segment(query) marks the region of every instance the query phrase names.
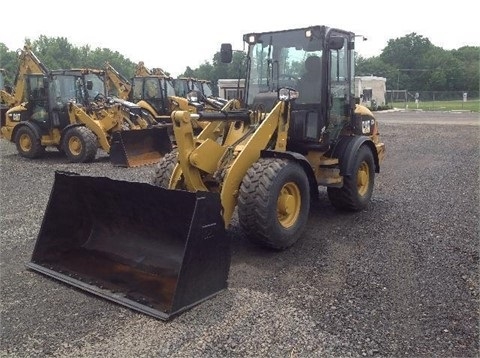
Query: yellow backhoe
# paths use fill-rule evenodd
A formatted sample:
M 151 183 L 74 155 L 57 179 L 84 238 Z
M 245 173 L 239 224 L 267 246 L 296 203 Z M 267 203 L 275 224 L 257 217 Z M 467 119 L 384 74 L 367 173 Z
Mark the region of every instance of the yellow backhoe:
M 7 111 L 2 110 L 0 130 L 2 137 L 16 144 L 19 154 L 30 159 L 41 157 L 48 147 L 54 147 L 63 152 L 71 162 L 91 162 L 96 156 L 99 147 L 107 152 L 113 165 L 130 167 L 157 163 L 164 154 L 171 150 L 171 143 L 166 128 L 157 127 L 146 129 L 141 120 L 139 107 L 127 101 L 106 97 L 104 71 L 91 69 L 78 69 L 49 71 L 38 59 L 27 46 L 19 52 L 19 64 L 13 93 L 8 97 L 2 93 L 9 107 Z
M 153 173 L 152 184 L 129 182 L 57 172 L 51 196 L 28 267 L 42 273 L 149 315 L 167 320 L 227 288 L 230 259 L 230 242 L 227 233 L 236 209 L 241 228 L 252 242 L 273 250 L 285 250 L 303 238 L 312 200 L 318 200 L 318 186 L 325 186 L 332 206 L 341 210 L 357 211 L 367 208 L 373 194 L 375 177 L 385 156 L 385 147 L 380 139 L 377 119 L 354 95 L 354 33 L 321 25 L 290 30 L 244 34 L 244 40 L 248 47 L 244 107 L 202 112 L 174 111 L 171 116 L 177 148 L 164 156 Z M 221 48 L 222 62 L 232 60 L 232 46 L 224 43 Z M 192 121 L 204 121 L 208 123 L 197 136 Z

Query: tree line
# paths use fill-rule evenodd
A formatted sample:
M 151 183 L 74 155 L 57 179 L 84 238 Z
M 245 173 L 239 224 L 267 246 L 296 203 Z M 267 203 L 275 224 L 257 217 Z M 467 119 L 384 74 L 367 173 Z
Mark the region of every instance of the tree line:
M 355 73 L 359 76 L 371 75 L 386 78 L 387 90 L 406 89 L 416 91 L 466 91 L 478 95 L 480 79 L 480 46 L 466 46 L 453 50 L 446 50 L 431 43 L 429 39 L 415 33 L 411 33 L 403 37 L 389 40 L 386 46 L 378 56 L 367 58 L 357 55 Z M 93 49 L 89 46 L 75 47 L 64 37 L 49 37 L 42 35 L 32 41 L 27 38 L 26 42 L 47 68 L 54 69 L 81 68 L 103 68 L 105 61 L 109 62 L 116 70 L 127 78 L 132 78 L 136 64 L 118 52 L 105 48 L 97 48 Z M 212 62 L 206 61 L 197 68 L 193 69 L 187 66 L 182 76 L 194 77 L 209 80 L 215 83 L 221 78 L 241 78 L 245 76 L 241 69 L 246 55 L 242 52 L 234 52 L 233 63 L 225 64 L 220 62 L 220 52 L 213 54 Z M 7 83 L 12 83 L 17 70 L 17 56 L 16 51 L 8 49 L 5 44 L 0 43 L 0 68 L 4 68 L 7 73 Z

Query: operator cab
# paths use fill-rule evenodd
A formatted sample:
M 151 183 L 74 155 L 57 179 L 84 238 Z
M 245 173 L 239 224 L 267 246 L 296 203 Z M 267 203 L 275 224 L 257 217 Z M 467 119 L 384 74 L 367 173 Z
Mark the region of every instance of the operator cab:
M 169 113 L 169 106 L 168 97 L 175 96 L 175 90 L 171 79 L 167 77 L 153 76 L 138 76 L 133 78 L 132 94 L 132 99 L 135 104 L 143 100 L 153 107 L 157 114 L 164 115 Z
M 246 80 L 245 99 L 247 108 L 268 113 L 279 100 L 288 100 L 291 105 L 291 116 L 289 134 L 289 143 L 302 142 L 321 143 L 325 146 L 338 136 L 341 130 L 349 120 L 354 104 L 353 94 L 354 62 L 354 33 L 322 26 L 314 27 L 272 32 L 246 34 L 243 39 L 248 45 L 247 61 L 249 69 Z M 231 44 L 223 44 L 221 51 L 222 62 L 231 60 L 232 54 Z

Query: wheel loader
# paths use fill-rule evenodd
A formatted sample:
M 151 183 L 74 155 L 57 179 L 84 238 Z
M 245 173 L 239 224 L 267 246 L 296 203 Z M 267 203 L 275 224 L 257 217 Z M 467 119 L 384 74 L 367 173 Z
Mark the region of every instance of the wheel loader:
M 142 125 L 140 108 L 134 104 L 117 98 L 106 97 L 104 71 L 91 69 L 78 69 L 49 71 L 38 59 L 29 48 L 25 47 L 23 51 L 19 51 L 19 64 L 16 80 L 15 90 L 7 113 L 2 113 L 0 131 L 4 138 L 16 144 L 19 154 L 24 157 L 33 159 L 42 156 L 47 147 L 54 147 L 65 153 L 70 162 L 91 162 L 95 157 L 99 147 L 107 152 L 113 165 L 117 166 L 130 167 L 157 163 L 162 155 L 171 150 L 171 143 L 166 128 L 157 127 L 146 129 L 146 125 Z
M 320 186 L 326 187 L 329 200 L 335 209 L 353 211 L 366 209 L 373 194 L 375 176 L 385 156 L 385 146 L 380 139 L 378 122 L 372 113 L 354 97 L 354 33 L 322 25 L 289 30 L 245 34 L 243 38 L 248 47 L 245 96 L 242 108 L 200 112 L 174 111 L 171 116 L 177 147 L 163 157 L 153 173 L 152 184 L 120 181 L 102 177 L 91 177 L 57 171 L 50 199 L 31 260 L 27 265 L 31 269 L 157 318 L 167 320 L 194 306 L 227 288 L 230 262 L 230 242 L 228 231 L 236 212 L 241 227 L 251 241 L 270 250 L 285 250 L 303 238 L 312 200 L 318 200 Z M 221 47 L 222 62 L 231 62 L 233 46 L 224 43 Z M 197 136 L 192 124 L 194 120 L 206 120 L 208 124 Z
M 142 111 L 142 116 L 149 119 L 149 121 L 168 126 L 171 126 L 171 113 L 176 110 L 182 110 L 194 113 L 205 110 L 214 110 L 219 111 L 225 107 L 231 107 L 237 104 L 233 101 L 229 103 L 226 101 L 217 104 L 216 107 L 212 107 L 207 101 L 200 101 L 194 92 L 184 93 L 177 93 L 175 87 L 178 81 L 169 76 L 160 68 L 155 68 L 151 69 L 146 68 L 143 62 L 139 62 L 136 68 L 130 95 L 131 101 L 141 107 Z M 206 126 L 206 123 L 194 121 L 193 125 L 197 133 Z M 173 142 L 176 140 L 172 137 Z
M 208 110 L 219 111 L 226 105 L 228 101 L 220 97 L 213 96 L 213 92 L 210 81 L 206 80 L 189 77 L 185 77 L 181 76 L 173 80 L 176 96 L 180 97 L 187 98 L 190 103 L 196 104 L 196 107 L 199 107 L 199 110 Z

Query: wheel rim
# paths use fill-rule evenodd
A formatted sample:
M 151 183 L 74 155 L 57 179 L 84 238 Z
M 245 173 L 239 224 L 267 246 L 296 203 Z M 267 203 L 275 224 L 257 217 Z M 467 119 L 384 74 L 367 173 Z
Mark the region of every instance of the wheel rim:
M 20 147 L 24 152 L 29 152 L 32 148 L 33 145 L 31 137 L 27 134 L 22 134 L 19 141 Z
M 300 191 L 297 185 L 293 182 L 289 182 L 284 185 L 281 190 L 277 202 L 277 216 L 280 223 L 283 227 L 288 228 L 295 224 L 299 216 L 301 204 L 301 196 Z
M 71 137 L 68 141 L 68 147 L 71 154 L 76 155 L 76 156 L 81 154 L 82 150 L 82 144 L 81 140 L 77 137 Z
M 366 194 L 368 190 L 369 186 L 370 170 L 368 165 L 366 162 L 362 162 L 358 170 L 357 175 L 357 187 L 358 193 L 362 196 Z

